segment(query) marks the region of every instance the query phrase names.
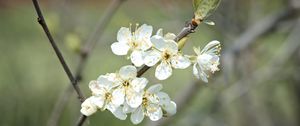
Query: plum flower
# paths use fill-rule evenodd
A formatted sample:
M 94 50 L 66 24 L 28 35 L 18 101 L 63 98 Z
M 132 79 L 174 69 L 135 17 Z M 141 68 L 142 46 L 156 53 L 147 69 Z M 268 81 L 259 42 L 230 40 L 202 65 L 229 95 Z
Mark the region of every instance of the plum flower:
M 126 66 L 124 66 L 120 69 L 118 74 L 116 78 L 115 77 L 115 82 L 117 86 L 115 90 L 119 94 L 118 96 L 123 98 L 125 97 L 126 104 L 133 108 L 137 108 L 142 102 L 142 93 L 144 89 L 148 82 L 149 81 L 145 78 L 141 77 L 140 78 L 136 77 L 137 75 L 137 70 L 134 66 L 128 65 Z
M 214 72 L 219 70 L 218 65 L 220 64 L 219 59 L 219 54 L 221 49 L 219 41 L 214 40 L 214 41 L 209 42 L 201 51 L 200 48 L 195 48 L 194 46 L 194 50 L 197 55 L 196 60 L 193 67 L 193 74 L 199 79 L 201 78 L 203 81 L 207 83 L 209 77 L 208 72 L 214 73 Z
M 156 121 L 160 119 L 164 116 L 170 116 L 175 114 L 176 112 L 176 104 L 172 101 L 170 100 L 169 96 L 165 93 L 159 91 L 162 89 L 162 85 L 160 84 L 156 84 L 147 89 L 143 94 L 143 101 L 141 105 L 136 109 L 132 112 L 130 120 L 135 124 L 138 124 L 143 120 L 144 116 L 148 116 L 152 121 Z
M 93 101 L 94 97 L 93 96 L 88 98 L 81 104 L 81 110 L 80 110 L 82 114 L 87 115 L 85 116 L 89 116 L 93 114 L 97 111 L 97 107 L 94 103 L 93 105 Z
M 89 83 L 89 87 L 92 92 L 93 96 L 92 96 L 89 98 L 81 105 L 85 108 L 85 104 L 84 103 L 87 102 L 86 104 L 89 105 L 88 103 L 92 104 L 96 106 L 102 110 L 106 110 L 106 109 L 110 111 L 118 118 L 122 120 L 125 120 L 127 116 L 124 112 L 123 114 L 122 108 L 119 106 L 124 103 L 124 97 L 122 97 L 122 94 L 117 90 L 113 90 L 113 89 L 116 85 L 111 81 L 107 78 L 110 76 L 102 75 L 97 79 L 99 80 L 95 81 L 92 81 Z M 84 111 L 80 111 L 84 114 L 88 116 L 90 114 L 86 114 Z
M 156 78 L 160 80 L 164 80 L 168 78 L 172 75 L 172 68 L 179 69 L 183 69 L 187 68 L 191 64 L 189 59 L 178 52 L 178 44 L 174 41 L 175 35 L 171 33 L 167 33 L 164 37 L 161 29 L 159 29 L 157 33 L 157 34 L 150 38 L 153 45 L 153 49 L 146 52 L 145 55 L 144 61 L 145 65 L 149 66 L 149 67 L 153 66 L 159 62 L 160 61 L 161 61 L 159 65 L 156 68 L 155 74 Z
M 130 51 L 132 52 L 130 56 L 131 61 L 135 66 L 139 67 L 143 65 L 144 64 L 143 59 L 143 55 L 144 51 L 148 50 L 152 45 L 150 41 L 150 36 L 151 38 L 153 28 L 149 25 L 144 24 L 140 27 L 135 29 L 137 30 L 133 31 L 135 32 L 131 31 L 131 28 L 122 27 L 118 32 L 117 37 L 118 42 L 113 43 L 111 46 L 111 48 L 114 54 L 119 55 L 127 55 L 128 51 Z

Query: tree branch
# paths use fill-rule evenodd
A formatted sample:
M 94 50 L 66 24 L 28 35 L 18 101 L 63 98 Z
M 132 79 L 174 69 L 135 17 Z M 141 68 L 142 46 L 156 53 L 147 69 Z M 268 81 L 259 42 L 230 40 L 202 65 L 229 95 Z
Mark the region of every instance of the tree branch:
M 77 84 L 81 81 L 82 77 L 82 72 L 85 67 L 89 57 L 91 53 L 98 41 L 101 37 L 105 29 L 112 18 L 120 6 L 125 0 L 113 0 L 109 5 L 99 20 L 94 30 L 89 37 L 81 51 L 78 63 L 75 74 L 75 78 L 77 81 L 76 85 Z M 57 123 L 61 115 L 61 113 L 64 109 L 69 100 L 69 97 L 72 95 L 73 91 L 72 86 L 68 86 L 65 90 L 60 96 L 57 100 L 51 115 L 48 121 L 48 126 L 53 126 L 57 125 Z M 83 118 L 81 119 L 85 119 L 87 118 Z
M 77 85 L 77 82 L 69 68 L 65 61 L 63 56 L 62 56 L 61 52 L 57 46 L 49 30 L 45 20 L 41 11 L 38 3 L 37 0 L 32 0 L 33 3 L 38 16 L 38 21 L 39 23 L 42 27 L 49 40 L 49 41 L 57 56 L 61 64 L 71 83 L 77 94 L 80 101 L 82 102 L 84 101 L 84 97 L 80 89 Z

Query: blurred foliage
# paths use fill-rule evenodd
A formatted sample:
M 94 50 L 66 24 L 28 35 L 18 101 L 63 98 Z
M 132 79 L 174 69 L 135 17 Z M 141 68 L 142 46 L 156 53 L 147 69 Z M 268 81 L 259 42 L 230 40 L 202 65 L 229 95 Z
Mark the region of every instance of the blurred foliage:
M 61 92 L 69 85 L 69 81 L 43 32 L 36 20 L 36 15 L 30 1 L 14 6 L 13 2 L 0 9 L 0 111 L 1 115 L 0 122 L 1 126 L 23 125 L 38 126 L 46 124 L 55 103 Z M 227 105 L 222 104 L 221 94 L 223 90 L 229 87 L 236 81 L 266 64 L 279 48 L 285 39 L 291 26 L 283 24 L 288 30 L 275 30 L 257 40 L 256 44 L 241 54 L 236 63 L 234 78 L 228 81 L 223 80 L 219 83 L 211 83 L 201 87 L 195 97 L 182 112 L 175 115 L 171 125 L 179 126 L 186 125 L 190 126 L 209 125 L 252 126 L 267 126 L 282 125 L 295 126 L 299 125 L 299 96 L 299 55 L 294 55 L 272 79 L 264 82 L 253 88 L 246 94 Z M 129 23 L 146 23 L 154 26 L 154 30 L 161 28 L 166 32 L 179 32 L 184 25 L 193 15 L 193 10 L 191 2 L 180 0 L 173 1 L 169 0 L 153 1 L 127 0 L 113 18 L 92 54 L 84 71 L 83 81 L 80 86 L 86 96 L 91 95 L 87 85 L 90 80 L 95 79 L 101 74 L 118 70 L 121 66 L 130 63 L 125 57 L 121 58 L 112 54 L 110 47 L 111 43 L 115 42 L 118 29 L 122 26 L 129 26 Z M 59 1 L 40 2 L 42 9 L 45 13 L 45 18 L 69 65 L 74 71 L 78 58 L 78 54 L 73 51 L 83 44 L 92 31 L 107 5 L 109 1 L 102 2 L 96 1 L 90 2 L 77 0 L 63 4 Z M 265 16 L 280 9 L 285 7 L 285 0 L 223 0 L 218 10 L 210 19 L 216 22 L 216 26 L 200 25 L 196 33 L 191 34 L 183 51 L 189 54 L 193 53 L 192 46 L 203 46 L 208 42 L 215 39 L 223 42 L 223 51 L 230 48 L 233 40 L 251 24 Z M 194 81 L 191 68 L 184 70 L 175 70 L 173 75 L 170 79 L 163 81 L 164 91 L 169 93 L 172 98 L 180 94 L 181 90 Z M 87 123 L 94 126 L 105 125 L 132 125 L 129 119 L 121 121 L 105 110 L 92 116 Z M 74 94 L 64 112 L 58 125 L 73 125 L 78 118 L 80 105 Z M 150 69 L 144 76 L 150 79 L 149 85 L 161 82 L 154 78 L 154 69 Z M 217 78 L 227 78 L 221 68 L 220 72 L 211 77 L 210 82 Z M 242 84 L 251 84 L 251 82 L 246 82 Z

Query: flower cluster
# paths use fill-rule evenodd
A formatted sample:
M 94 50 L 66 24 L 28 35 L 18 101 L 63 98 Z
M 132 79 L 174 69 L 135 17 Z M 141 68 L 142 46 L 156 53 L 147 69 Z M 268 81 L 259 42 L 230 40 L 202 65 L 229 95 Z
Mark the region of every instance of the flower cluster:
M 176 38 L 176 35 L 172 33 L 163 34 L 163 30 L 159 29 L 156 34 L 152 36 L 153 28 L 149 25 L 144 24 L 140 27 L 137 26 L 136 31 L 131 31 L 131 28 L 127 28 L 123 27 L 118 31 L 117 38 L 118 42 L 113 43 L 111 46 L 113 53 L 117 55 L 127 55 L 130 50 L 130 58 L 133 64 L 137 67 L 144 65 L 150 67 L 154 66 L 158 64 L 155 71 L 155 77 L 160 80 L 164 80 L 170 77 L 172 74 L 173 69 L 185 69 L 194 63 L 193 69 L 193 73 L 198 79 L 202 79 L 204 82 L 208 82 L 207 78 L 209 77 L 209 71 L 213 73 L 218 70 L 219 60 L 220 46 L 220 42 L 216 41 L 209 42 L 201 51 L 200 48 L 194 48 L 196 55 L 183 55 L 174 39 Z
M 117 55 L 126 55 L 130 54 L 130 59 L 133 65 L 122 66 L 117 73 L 109 73 L 105 75 L 100 75 L 97 80 L 94 80 L 89 83 L 89 87 L 92 92 L 92 96 L 86 99 L 81 106 L 81 113 L 87 116 L 89 116 L 96 112 L 98 109 L 103 110 L 109 110 L 113 115 L 119 119 L 124 120 L 126 119 L 128 114 L 130 114 L 130 120 L 135 124 L 139 124 L 145 116 L 149 117 L 151 121 L 156 121 L 164 117 L 171 116 L 176 113 L 176 103 L 172 101 L 166 93 L 161 91 L 163 85 L 157 84 L 151 86 L 147 89 L 145 89 L 149 81 L 143 77 L 137 77 L 137 67 L 145 66 L 152 67 L 156 65 L 155 77 L 160 80 L 164 80 L 170 77 L 172 74 L 173 69 L 185 69 L 193 64 L 193 73 L 198 79 L 202 79 L 204 82 L 208 82 L 209 74 L 219 70 L 218 66 L 219 64 L 220 42 L 216 41 L 213 41 L 207 44 L 202 50 L 194 47 L 195 55 L 184 55 L 178 45 L 175 41 L 176 35 L 172 33 L 163 34 L 163 30 L 159 29 L 156 34 L 152 36 L 153 28 L 149 25 L 144 24 L 139 27 L 137 26 L 134 32 L 129 28 L 123 27 L 118 31 L 117 38 L 118 41 L 113 43 L 111 46 L 112 52 Z
M 130 119 L 134 124 L 138 124 L 143 120 L 144 116 L 148 116 L 151 120 L 156 121 L 165 116 L 170 116 L 176 113 L 176 105 L 169 97 L 166 93 L 159 91 L 163 88 L 161 84 L 157 84 L 150 87 L 146 90 L 144 89 L 149 81 L 145 78 L 141 77 L 141 78 L 136 77 L 137 73 L 137 69 L 133 66 L 129 65 L 121 68 L 118 73 L 111 73 L 104 75 L 100 75 L 97 80 L 94 80 L 89 83 L 89 87 L 92 92 L 92 96 L 88 98 L 82 103 L 81 108 L 82 106 L 81 113 L 88 116 L 96 112 L 98 109 L 103 110 L 108 110 L 113 113 L 114 116 L 124 121 L 127 117 L 127 114 L 131 113 Z

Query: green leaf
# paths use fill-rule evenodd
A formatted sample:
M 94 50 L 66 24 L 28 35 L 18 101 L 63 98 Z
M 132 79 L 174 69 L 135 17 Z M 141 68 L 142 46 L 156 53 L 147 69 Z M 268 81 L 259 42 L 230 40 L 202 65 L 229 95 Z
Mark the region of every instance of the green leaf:
M 221 0 L 193 0 L 193 5 L 195 12 L 194 11 L 195 17 L 195 19 L 199 20 L 203 20 L 211 14 L 218 6 Z

